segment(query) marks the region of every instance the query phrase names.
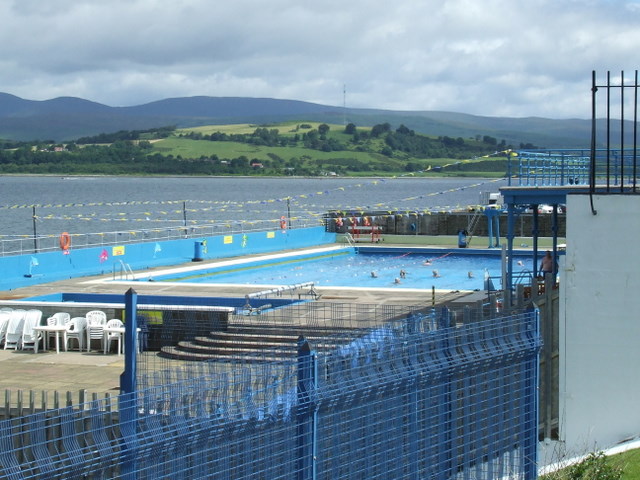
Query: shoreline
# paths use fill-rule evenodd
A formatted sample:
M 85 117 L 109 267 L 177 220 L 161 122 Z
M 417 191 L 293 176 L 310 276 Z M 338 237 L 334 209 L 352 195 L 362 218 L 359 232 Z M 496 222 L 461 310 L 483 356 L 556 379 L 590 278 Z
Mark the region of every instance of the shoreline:
M 244 178 L 253 179 L 259 178 L 272 179 L 303 179 L 324 180 L 333 181 L 343 179 L 384 179 L 391 180 L 444 178 L 453 179 L 457 178 L 462 179 L 479 179 L 492 180 L 507 179 L 506 175 L 492 176 L 460 175 L 442 174 L 430 174 L 422 176 L 414 174 L 379 176 L 297 176 L 282 175 L 280 176 L 266 175 L 151 175 L 153 174 L 145 175 L 136 174 L 128 175 L 85 174 L 72 174 L 18 173 L 0 173 L 0 178 L 5 177 L 39 177 L 54 178 L 58 177 L 62 179 L 67 177 L 82 178 L 229 178 L 240 179 Z

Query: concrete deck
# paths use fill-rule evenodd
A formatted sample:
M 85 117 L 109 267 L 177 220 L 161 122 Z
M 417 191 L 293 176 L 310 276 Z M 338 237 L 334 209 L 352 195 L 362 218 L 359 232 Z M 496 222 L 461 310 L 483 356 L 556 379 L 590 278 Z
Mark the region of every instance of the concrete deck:
M 31 391 L 42 391 L 77 392 L 84 389 L 91 393 L 96 392 L 102 396 L 106 393 L 117 394 L 119 389 L 119 379 L 124 367 L 124 357 L 113 354 L 104 355 L 100 352 L 82 352 L 74 351 L 57 353 L 53 351 L 41 351 L 37 354 L 27 351 L 0 350 L 0 367 L 3 373 L 0 377 L 0 389 Z M 105 279 L 111 280 L 111 275 L 77 278 L 1 292 L 0 300 L 13 301 L 33 296 L 64 292 L 85 293 L 124 293 L 132 287 L 138 294 L 188 296 L 244 297 L 245 295 L 256 291 L 255 287 L 203 285 L 197 288 L 192 285 L 168 284 L 149 282 L 99 282 Z M 432 305 L 432 290 L 404 289 L 359 289 L 316 287 L 320 302 L 357 303 L 379 305 Z M 436 304 L 452 302 L 460 303 L 467 296 L 476 300 L 478 292 L 460 291 L 437 291 Z M 199 262 L 200 268 L 220 260 Z M 169 267 L 146 270 L 145 275 L 157 270 L 165 270 Z

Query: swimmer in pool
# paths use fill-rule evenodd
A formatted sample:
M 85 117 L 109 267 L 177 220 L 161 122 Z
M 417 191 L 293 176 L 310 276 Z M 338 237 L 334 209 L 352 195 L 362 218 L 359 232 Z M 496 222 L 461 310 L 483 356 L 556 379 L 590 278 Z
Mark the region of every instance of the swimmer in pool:
M 395 284 L 399 284 L 401 283 L 400 279 L 396 277 L 394 281 Z
M 406 271 L 403 269 L 401 269 L 400 272 L 400 278 L 404 279 L 405 277 L 406 279 Z
M 468 277 L 469 279 L 474 278 L 474 275 L 472 271 L 469 271 L 468 273 Z
M 431 260 L 429 259 L 427 259 L 424 263 L 425 266 L 430 266 L 431 264 Z
M 375 271 L 371 271 L 371 277 L 373 278 L 377 278 L 378 276 L 376 272 Z
M 435 278 L 439 278 L 440 276 L 439 271 L 437 270 L 433 270 L 432 273 L 433 273 L 433 277 Z

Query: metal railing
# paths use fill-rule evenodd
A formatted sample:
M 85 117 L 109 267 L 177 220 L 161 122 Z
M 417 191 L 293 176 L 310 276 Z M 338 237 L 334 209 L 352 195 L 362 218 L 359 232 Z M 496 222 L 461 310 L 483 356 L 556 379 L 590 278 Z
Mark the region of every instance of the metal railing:
M 135 278 L 134 273 L 130 265 L 121 260 L 114 264 L 113 271 L 113 280 L 127 280 Z
M 566 149 L 527 151 L 521 151 L 517 152 L 518 163 L 516 175 L 509 178 L 509 185 L 526 186 L 547 186 L 562 187 L 571 185 L 604 189 L 609 193 L 623 193 L 630 190 L 635 192 L 637 187 L 637 180 L 636 153 L 634 149 L 606 148 L 599 148 L 594 150 Z
M 598 186 L 604 187 L 607 193 L 637 193 L 638 159 L 638 108 L 639 104 L 638 91 L 639 86 L 638 71 L 636 70 L 633 79 L 625 79 L 625 74 L 623 70 L 618 79 L 612 80 L 610 71 L 606 75 L 606 82 L 602 83 L 597 80 L 596 71 L 592 72 L 592 121 L 590 185 L 592 194 Z M 598 150 L 597 145 L 602 135 L 599 127 L 603 122 L 598 120 L 598 113 L 603 108 L 605 112 L 604 127 L 604 149 Z M 598 99 L 598 94 L 601 90 L 604 94 L 604 98 Z
M 249 222 L 223 222 L 211 224 L 145 229 L 135 229 L 93 233 L 70 233 L 72 249 L 108 246 L 147 242 L 174 240 L 263 231 L 271 229 L 280 229 L 279 220 L 257 220 Z M 60 235 L 0 235 L 0 256 L 22 255 L 61 250 Z M 314 218 L 303 219 L 296 218 L 296 228 L 316 227 L 323 224 L 322 219 Z
M 517 184 L 519 186 L 556 186 L 579 185 L 589 185 L 590 151 L 587 149 L 556 149 L 552 150 L 517 151 L 516 156 L 510 158 L 517 158 L 518 164 L 515 178 L 511 174 L 509 178 L 509 185 Z
M 328 353 L 317 354 L 314 343 L 300 337 L 291 361 L 252 363 L 201 362 L 197 375 L 189 375 L 132 393 L 121 394 L 117 402 L 98 400 L 0 421 L 0 477 L 13 479 L 128 478 L 293 479 L 367 478 L 372 480 L 434 478 L 446 480 L 469 478 L 492 480 L 498 478 L 530 480 L 536 479 L 538 353 L 541 346 L 537 312 L 465 324 L 455 324 L 447 311 L 415 312 L 398 321 L 361 332 Z M 159 379 L 172 377 L 155 371 Z

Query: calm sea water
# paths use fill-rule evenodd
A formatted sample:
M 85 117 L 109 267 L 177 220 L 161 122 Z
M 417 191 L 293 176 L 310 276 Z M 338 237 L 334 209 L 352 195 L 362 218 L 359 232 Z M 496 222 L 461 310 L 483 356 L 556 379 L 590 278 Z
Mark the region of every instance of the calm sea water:
M 32 235 L 34 231 L 33 212 L 35 205 L 37 235 L 56 235 L 63 231 L 78 233 L 112 232 L 194 224 L 229 222 L 245 222 L 289 216 L 293 219 L 313 219 L 332 209 L 346 210 L 361 209 L 418 211 L 446 209 L 478 204 L 481 192 L 497 192 L 506 180 L 453 178 L 420 179 L 414 178 L 357 179 L 351 178 L 240 178 L 235 177 L 195 178 L 173 177 L 152 178 L 142 177 L 115 177 L 1 176 L 0 181 L 0 236 Z

